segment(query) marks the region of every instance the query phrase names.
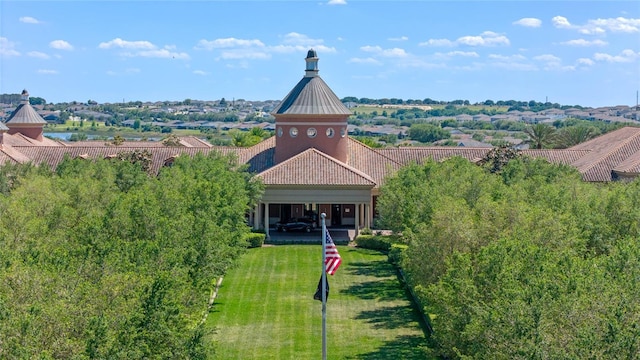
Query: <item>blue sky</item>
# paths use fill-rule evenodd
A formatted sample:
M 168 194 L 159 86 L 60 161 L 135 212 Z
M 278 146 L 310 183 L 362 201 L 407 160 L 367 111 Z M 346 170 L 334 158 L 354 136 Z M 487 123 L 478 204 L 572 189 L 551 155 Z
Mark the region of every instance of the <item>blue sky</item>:
M 640 1 L 366 1 L 360 0 L 274 1 L 57 1 L 1 0 L 0 5 L 0 93 L 20 93 L 23 89 L 50 102 L 94 101 L 98 102 L 237 99 L 256 100 L 281 100 L 304 75 L 304 58 L 308 49 L 313 48 L 318 52 L 320 75 L 339 97 L 454 100 L 459 99 L 480 102 L 487 100 L 548 101 L 561 104 L 591 106 L 636 105 L 636 92 L 640 89 Z

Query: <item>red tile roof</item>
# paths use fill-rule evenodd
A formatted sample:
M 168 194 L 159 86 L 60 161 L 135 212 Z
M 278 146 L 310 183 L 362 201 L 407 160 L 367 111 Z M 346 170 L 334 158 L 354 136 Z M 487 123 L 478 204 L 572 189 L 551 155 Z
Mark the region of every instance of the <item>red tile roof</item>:
M 263 181 L 264 185 L 292 185 L 315 186 L 363 186 L 374 187 L 377 183 L 366 174 L 335 159 L 313 148 L 311 148 L 274 166 L 258 175 Z

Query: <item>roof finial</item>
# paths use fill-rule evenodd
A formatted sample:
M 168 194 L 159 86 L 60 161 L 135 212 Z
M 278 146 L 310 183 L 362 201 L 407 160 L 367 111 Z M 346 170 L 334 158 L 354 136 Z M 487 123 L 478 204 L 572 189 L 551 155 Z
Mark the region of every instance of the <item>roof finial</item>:
M 24 88 L 21 94 L 21 103 L 28 103 L 29 101 L 29 94 L 27 90 L 25 89 Z
M 318 58 L 315 50 L 311 49 L 310 49 L 307 54 L 307 55 L 306 59 L 305 57 L 306 65 L 305 77 L 313 77 L 318 76 Z

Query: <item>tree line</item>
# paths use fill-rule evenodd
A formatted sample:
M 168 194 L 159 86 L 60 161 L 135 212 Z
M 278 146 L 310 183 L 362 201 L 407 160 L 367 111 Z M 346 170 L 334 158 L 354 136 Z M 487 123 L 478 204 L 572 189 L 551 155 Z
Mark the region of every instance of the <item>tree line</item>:
M 400 263 L 433 325 L 431 355 L 444 358 L 477 359 L 635 359 L 640 358 L 640 242 L 640 182 L 597 184 L 583 182 L 578 171 L 568 166 L 550 164 L 544 160 L 521 157 L 516 151 L 502 149 L 491 152 L 479 166 L 457 157 L 440 162 L 430 161 L 403 168 L 383 185 L 378 202 L 381 225 L 400 234 L 407 247 L 401 258 Z
M 103 359 L 107 358 L 146 359 L 209 359 L 215 350 L 207 338 L 212 330 L 205 328 L 202 322 L 214 282 L 230 268 L 247 247 L 244 235 L 250 231 L 245 216 L 261 193 L 262 187 L 233 157 L 211 153 L 180 157 L 156 176 L 148 175 L 144 156 L 122 154 L 116 159 L 88 160 L 67 158 L 55 170 L 27 165 L 3 165 L 0 172 L 0 358 L 11 359 Z

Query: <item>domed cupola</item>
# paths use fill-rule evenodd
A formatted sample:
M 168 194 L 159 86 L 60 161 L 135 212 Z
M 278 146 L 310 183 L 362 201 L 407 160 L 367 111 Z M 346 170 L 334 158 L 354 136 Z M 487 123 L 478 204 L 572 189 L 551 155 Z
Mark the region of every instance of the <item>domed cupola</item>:
M 6 121 L 6 125 L 9 129 L 8 133 L 11 134 L 20 133 L 32 139 L 41 140 L 43 139 L 43 126 L 47 123 L 36 111 L 29 103 L 29 94 L 27 90 L 23 90 L 21 94 L 21 103 L 10 116 Z
M 276 135 L 275 162 L 279 163 L 309 148 L 314 148 L 342 162 L 346 162 L 348 157 L 347 140 L 347 119 L 352 114 L 322 79 L 318 74 L 318 58 L 315 50 L 311 49 L 307 52 L 305 75 L 274 110 L 272 114 L 276 120 Z

